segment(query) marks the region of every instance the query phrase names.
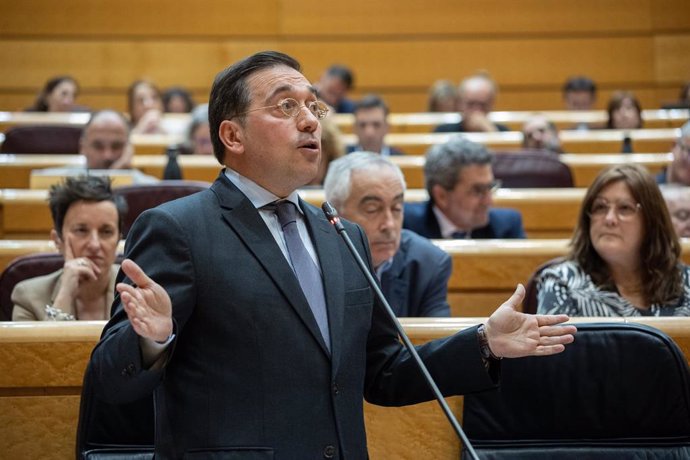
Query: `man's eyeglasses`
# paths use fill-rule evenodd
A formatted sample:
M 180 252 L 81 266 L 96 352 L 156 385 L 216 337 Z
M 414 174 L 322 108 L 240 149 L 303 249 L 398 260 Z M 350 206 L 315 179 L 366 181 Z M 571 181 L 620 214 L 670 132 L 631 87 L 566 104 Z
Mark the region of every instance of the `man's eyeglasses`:
M 318 100 L 304 103 L 304 105 L 292 98 L 286 98 L 273 105 L 251 109 L 236 115 L 237 116 L 241 116 L 246 114 L 252 112 L 269 108 L 278 108 L 286 117 L 295 117 L 300 113 L 302 108 L 305 107 L 319 120 L 323 119 L 329 114 L 329 107 L 323 102 Z
M 608 214 L 612 207 L 615 214 L 619 220 L 624 221 L 632 219 L 642 207 L 639 203 L 628 201 L 621 201 L 614 203 L 610 203 L 606 200 L 595 200 L 588 215 L 593 219 L 604 219 Z
M 491 182 L 486 184 L 474 184 L 470 187 L 469 192 L 470 195 L 476 198 L 482 198 L 497 191 L 502 185 L 502 180 L 495 180 Z

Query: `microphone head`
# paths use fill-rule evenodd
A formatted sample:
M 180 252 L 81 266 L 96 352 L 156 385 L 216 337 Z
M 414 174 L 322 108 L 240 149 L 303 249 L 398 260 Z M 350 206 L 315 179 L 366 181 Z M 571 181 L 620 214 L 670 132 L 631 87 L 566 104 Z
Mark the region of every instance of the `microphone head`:
M 330 203 L 326 201 L 327 202 L 323 202 L 321 208 L 325 215 L 328 220 L 332 223 L 339 220 L 337 211 Z

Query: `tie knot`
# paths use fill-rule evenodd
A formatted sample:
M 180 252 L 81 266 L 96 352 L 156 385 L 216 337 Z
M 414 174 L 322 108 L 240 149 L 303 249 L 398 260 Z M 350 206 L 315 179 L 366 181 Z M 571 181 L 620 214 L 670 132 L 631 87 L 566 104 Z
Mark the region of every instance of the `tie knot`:
M 290 201 L 284 200 L 278 202 L 271 206 L 276 214 L 278 218 L 280 224 L 283 228 L 287 225 L 291 223 L 296 222 L 296 218 L 297 210 L 295 205 Z

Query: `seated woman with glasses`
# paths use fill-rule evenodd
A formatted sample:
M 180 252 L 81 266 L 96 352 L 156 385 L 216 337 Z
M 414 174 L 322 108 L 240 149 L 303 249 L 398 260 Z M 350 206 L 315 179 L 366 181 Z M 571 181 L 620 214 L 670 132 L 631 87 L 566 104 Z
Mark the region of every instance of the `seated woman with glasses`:
M 635 163 L 610 167 L 601 172 L 586 193 L 571 244 L 571 251 L 564 262 L 545 269 L 537 276 L 538 313 L 566 313 L 572 316 L 690 316 L 690 270 L 680 261 L 681 247 L 659 188 L 647 170 Z
M 64 258 L 63 268 L 50 274 L 25 280 L 16 285 L 11 294 L 13 305 L 12 321 L 93 320 L 109 319 L 111 305 L 113 301 L 115 280 L 120 265 L 114 264 L 122 227 L 122 220 L 127 208 L 123 198 L 113 195 L 108 177 L 84 176 L 73 178 L 67 178 L 63 184 L 51 187 L 49 198 L 49 204 L 54 223 L 51 238 Z

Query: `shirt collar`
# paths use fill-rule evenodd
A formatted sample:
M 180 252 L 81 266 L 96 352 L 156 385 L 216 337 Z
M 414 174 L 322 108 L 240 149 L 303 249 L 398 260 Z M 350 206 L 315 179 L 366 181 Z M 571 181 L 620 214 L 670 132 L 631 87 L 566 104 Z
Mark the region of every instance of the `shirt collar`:
M 260 209 L 265 206 L 276 201 L 285 200 L 293 202 L 296 206 L 299 212 L 303 214 L 299 201 L 299 194 L 295 191 L 291 192 L 287 197 L 283 198 L 277 196 L 259 185 L 250 179 L 241 175 L 237 172 L 226 166 L 225 175 L 231 183 L 237 187 L 250 201 L 255 208 Z
M 432 210 L 438 222 L 442 238 L 447 239 L 452 239 L 455 232 L 466 232 L 469 237 L 470 233 L 472 232 L 458 227 L 448 219 L 442 211 L 433 204 Z

